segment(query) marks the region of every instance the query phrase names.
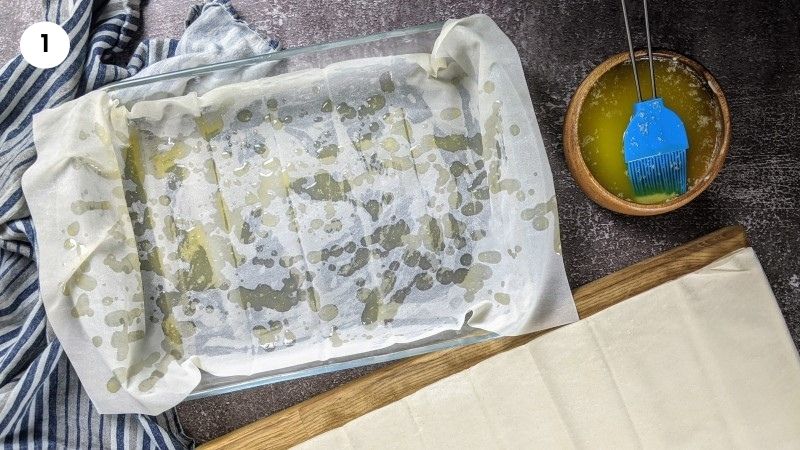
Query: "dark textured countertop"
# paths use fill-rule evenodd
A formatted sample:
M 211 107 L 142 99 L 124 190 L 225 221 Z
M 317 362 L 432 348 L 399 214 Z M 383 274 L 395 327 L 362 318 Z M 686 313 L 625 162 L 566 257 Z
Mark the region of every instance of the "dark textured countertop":
M 626 217 L 603 209 L 588 200 L 571 178 L 562 153 L 562 123 L 568 100 L 583 77 L 605 57 L 626 49 L 618 2 L 609 0 L 501 1 L 319 1 L 233 0 L 234 5 L 253 29 L 279 37 L 285 47 L 301 46 L 484 12 L 492 17 L 509 36 L 519 50 L 554 175 L 558 198 L 565 263 L 573 288 L 722 227 L 737 223 L 744 225 L 770 281 L 796 344 L 800 341 L 800 127 L 800 5 L 790 0 L 723 2 L 681 0 L 650 2 L 653 45 L 683 53 L 705 65 L 717 78 L 728 98 L 734 130 L 729 156 L 723 171 L 710 188 L 693 202 L 675 212 L 651 218 Z M 186 431 L 201 443 L 368 372 L 373 366 L 184 403 L 177 408 Z M 145 35 L 152 37 L 179 36 L 191 0 L 153 0 L 144 10 Z M 0 13 L 3 25 L 10 24 L 0 42 L 0 59 L 5 60 L 16 53 L 18 35 L 25 26 L 41 17 L 39 4 L 22 0 L 10 0 Z M 635 1 L 631 5 L 636 42 L 643 43 L 641 6 Z

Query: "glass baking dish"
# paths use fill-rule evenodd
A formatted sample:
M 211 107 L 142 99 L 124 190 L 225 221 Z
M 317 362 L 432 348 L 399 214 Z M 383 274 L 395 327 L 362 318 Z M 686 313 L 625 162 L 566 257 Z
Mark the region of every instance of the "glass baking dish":
M 146 100 L 163 98 L 178 91 L 202 93 L 217 87 L 234 83 L 310 69 L 322 68 L 338 62 L 357 59 L 419 53 L 430 53 L 442 27 L 442 22 L 423 25 L 366 36 L 259 55 L 237 60 L 214 63 L 170 72 L 126 80 L 109 85 L 104 88 L 113 98 L 125 104 Z M 340 358 L 334 358 L 278 370 L 263 372 L 248 376 L 220 377 L 204 372 L 200 383 L 187 400 L 227 393 L 268 384 L 362 366 L 390 361 L 440 350 L 479 342 L 495 338 L 496 334 L 464 325 L 461 330 L 441 333 L 425 339 L 405 344 L 397 344 L 377 351 Z

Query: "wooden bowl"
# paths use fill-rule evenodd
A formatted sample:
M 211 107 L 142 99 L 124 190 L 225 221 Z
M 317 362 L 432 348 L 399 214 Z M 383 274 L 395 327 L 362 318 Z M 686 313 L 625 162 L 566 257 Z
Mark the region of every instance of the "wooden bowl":
M 661 203 L 653 204 L 642 204 L 626 200 L 609 192 L 593 177 L 582 156 L 578 131 L 579 118 L 583 103 L 596 81 L 610 69 L 629 60 L 629 53 L 619 53 L 602 62 L 582 82 L 571 99 L 566 113 L 563 132 L 564 153 L 569 168 L 575 180 L 588 197 L 605 208 L 628 215 L 645 216 L 661 214 L 677 209 L 691 201 L 707 188 L 720 171 L 727 155 L 731 136 L 730 112 L 726 99 L 719 85 L 710 72 L 697 62 L 685 56 L 671 51 L 660 50 L 652 52 L 655 56 L 674 59 L 694 72 L 700 79 L 705 81 L 707 87 L 717 101 L 721 116 L 721 128 L 717 136 L 717 144 L 705 176 L 701 177 L 687 192 L 682 195 Z M 644 51 L 636 52 L 637 63 L 647 55 Z

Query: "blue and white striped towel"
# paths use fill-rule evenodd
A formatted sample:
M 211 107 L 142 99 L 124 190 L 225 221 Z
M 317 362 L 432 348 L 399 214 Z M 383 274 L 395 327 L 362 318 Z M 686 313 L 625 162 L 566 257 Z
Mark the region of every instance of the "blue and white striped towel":
M 130 51 L 141 22 L 140 0 L 45 0 L 45 20 L 58 23 L 68 32 L 72 52 L 60 66 L 45 71 L 32 67 L 19 56 L 0 69 L 0 441 L 8 448 L 188 448 L 193 444 L 183 433 L 174 410 L 159 416 L 131 415 L 99 415 L 84 392 L 58 341 L 48 329 L 44 309 L 39 297 L 35 247 L 35 233 L 21 189 L 20 178 L 35 159 L 31 122 L 33 114 L 72 99 L 107 83 L 138 74 L 161 72 L 179 67 L 241 57 L 276 50 L 277 42 L 261 38 L 240 21 L 226 0 L 215 0 L 192 9 L 185 34 L 178 40 L 154 40 L 141 42 L 124 68 L 108 62 Z

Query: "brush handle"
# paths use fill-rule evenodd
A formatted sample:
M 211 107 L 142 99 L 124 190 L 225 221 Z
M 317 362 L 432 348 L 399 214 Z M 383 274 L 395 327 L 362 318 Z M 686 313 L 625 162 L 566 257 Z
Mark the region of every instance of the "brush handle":
M 621 0 L 623 17 L 624 21 L 631 63 L 633 72 L 633 76 L 636 87 L 637 97 L 639 102 L 642 102 L 642 97 L 640 85 L 637 72 L 634 52 L 631 35 L 626 6 L 626 0 Z
M 636 67 L 635 57 L 626 5 L 626 0 L 621 0 L 622 10 L 625 26 L 626 34 L 633 73 L 634 82 L 636 86 L 638 102 L 642 102 L 642 96 L 640 84 Z M 647 0 L 643 0 L 645 27 L 647 42 L 647 49 L 652 92 L 652 98 L 656 98 L 657 94 L 654 70 L 649 23 Z
M 648 56 L 652 90 L 652 99 L 657 97 L 656 85 L 654 73 L 654 68 L 652 52 L 648 13 L 647 0 L 643 0 L 644 14 L 647 45 Z

